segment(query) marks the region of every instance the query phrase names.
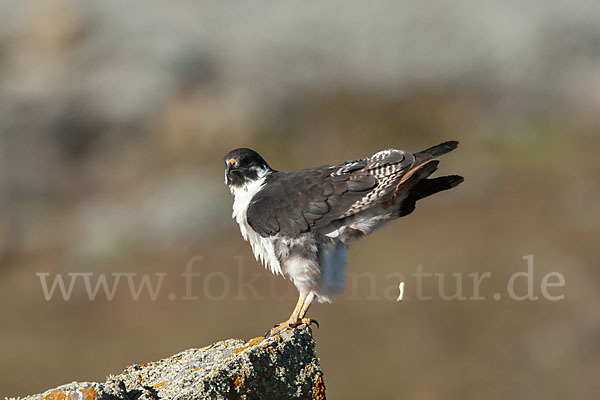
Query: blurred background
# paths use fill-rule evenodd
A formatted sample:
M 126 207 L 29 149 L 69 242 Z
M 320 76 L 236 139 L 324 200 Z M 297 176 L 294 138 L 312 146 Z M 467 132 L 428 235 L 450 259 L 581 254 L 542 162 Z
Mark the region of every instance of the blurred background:
M 459 139 L 459 149 L 443 158 L 439 172 L 464 175 L 467 180 L 459 188 L 420 202 L 415 212 L 352 247 L 347 271 L 356 278 L 334 304 L 314 305 L 309 314 L 322 323 L 314 332 L 330 399 L 593 399 L 600 390 L 600 301 L 599 283 L 600 193 L 600 3 L 596 1 L 467 1 L 377 0 L 361 4 L 330 0 L 294 7 L 279 1 L 241 2 L 198 1 L 160 2 L 106 0 L 94 2 L 58 1 L 1 1 L 0 15 L 0 396 L 25 396 L 74 380 L 100 381 L 132 364 L 154 360 L 230 337 L 253 338 L 289 316 L 297 296 L 291 283 L 266 273 L 253 257 L 231 216 L 232 199 L 223 181 L 223 154 L 236 147 L 254 147 L 275 169 L 290 170 L 359 158 L 389 147 L 418 151 L 445 140 Z M 68 302 L 57 295 L 46 302 L 37 272 L 51 275 L 81 272 L 109 275 L 116 272 L 169 273 L 155 302 L 144 294 L 135 302 L 124 284 L 111 302 L 101 295 L 91 302 L 79 283 Z M 406 302 L 395 302 L 398 271 L 408 277 L 421 265 L 425 271 L 445 273 L 445 291 L 453 293 L 454 273 L 463 273 L 468 297 L 468 272 L 493 273 L 480 290 L 486 301 L 417 300 L 413 280 L 407 278 Z M 527 268 L 523 255 L 535 255 L 534 291 L 539 301 L 513 301 L 505 295 L 509 277 Z M 562 301 L 543 300 L 539 284 L 549 271 L 563 274 L 566 286 L 550 289 L 552 295 L 566 295 Z M 189 261 L 202 256 L 194 265 L 194 300 L 182 300 L 187 286 L 180 275 Z M 425 294 L 437 294 L 438 283 L 426 279 Z M 520 279 L 516 292 L 525 293 L 528 285 Z

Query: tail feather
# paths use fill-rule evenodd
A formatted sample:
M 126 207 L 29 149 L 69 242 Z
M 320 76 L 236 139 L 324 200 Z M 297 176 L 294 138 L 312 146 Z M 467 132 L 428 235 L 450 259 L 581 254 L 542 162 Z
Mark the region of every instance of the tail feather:
M 465 180 L 462 176 L 454 175 L 445 176 L 429 179 L 424 179 L 417 182 L 411 189 L 406 199 L 402 201 L 399 211 L 399 216 L 402 217 L 407 215 L 414 211 L 417 201 L 424 198 L 445 190 L 448 190 L 457 186 Z
M 418 182 L 411 190 L 410 195 L 417 200 L 424 198 L 437 193 L 441 191 L 448 190 L 457 186 L 465 180 L 462 176 L 454 175 L 450 175 L 429 179 L 425 179 Z
M 438 157 L 452 151 L 456 149 L 459 143 L 458 141 L 447 141 L 417 153 L 415 153 L 415 156 L 420 155 L 428 155 L 434 158 Z

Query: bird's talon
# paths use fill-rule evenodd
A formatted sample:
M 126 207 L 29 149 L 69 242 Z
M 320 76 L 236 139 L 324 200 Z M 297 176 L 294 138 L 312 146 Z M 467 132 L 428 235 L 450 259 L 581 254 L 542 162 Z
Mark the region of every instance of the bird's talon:
M 278 324 L 274 325 L 272 329 L 268 330 L 263 337 L 267 338 L 271 337 L 288 329 L 292 329 L 296 326 L 289 321 L 285 321 L 285 322 Z
M 317 320 L 309 318 L 304 318 L 301 320 L 301 324 L 303 324 L 307 326 L 308 327 L 312 324 L 314 323 L 317 327 L 318 329 L 320 326 Z

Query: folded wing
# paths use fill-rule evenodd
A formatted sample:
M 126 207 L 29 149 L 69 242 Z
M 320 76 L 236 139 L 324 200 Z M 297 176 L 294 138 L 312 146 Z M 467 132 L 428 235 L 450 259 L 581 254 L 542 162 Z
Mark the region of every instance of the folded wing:
M 279 234 L 283 236 L 294 237 L 306 232 L 326 228 L 332 221 L 352 215 L 388 199 L 393 195 L 396 186 L 402 177 L 415 163 L 415 155 L 401 150 L 390 149 L 379 152 L 369 158 L 347 162 L 337 166 L 325 166 L 288 173 L 276 172 L 268 179 L 263 189 L 254 196 L 248 208 L 247 219 L 250 226 L 261 236 L 266 237 Z

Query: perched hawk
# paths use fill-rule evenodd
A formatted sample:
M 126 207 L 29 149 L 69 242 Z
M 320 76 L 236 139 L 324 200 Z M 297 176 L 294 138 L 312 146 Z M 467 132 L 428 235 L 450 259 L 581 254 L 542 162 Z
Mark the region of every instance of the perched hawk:
M 305 317 L 311 301 L 328 302 L 343 290 L 345 281 L 346 250 L 349 245 L 396 219 L 411 213 L 420 199 L 454 187 L 464 181 L 461 176 L 451 175 L 428 179 L 440 163 L 435 158 L 456 149 L 458 142 L 449 141 L 417 153 L 394 149 L 384 150 L 364 159 L 349 161 L 339 165 L 328 165 L 291 172 L 276 171 L 255 151 L 245 148 L 234 149 L 225 156 L 225 181 L 234 197 L 233 218 L 238 222 L 243 237 L 250 242 L 254 254 L 272 273 L 281 274 L 290 279 L 299 291 L 299 300 L 290 318 L 269 331 L 268 336 L 290 327 L 317 322 Z

